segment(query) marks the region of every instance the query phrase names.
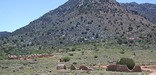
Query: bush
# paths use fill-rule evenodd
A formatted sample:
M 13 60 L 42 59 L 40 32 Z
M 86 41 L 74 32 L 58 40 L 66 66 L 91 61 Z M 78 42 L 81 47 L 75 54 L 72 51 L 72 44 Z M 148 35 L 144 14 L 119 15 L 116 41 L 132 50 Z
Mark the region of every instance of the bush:
M 95 55 L 94 58 L 98 58 L 99 57 Z
M 78 64 L 76 63 L 78 62 L 73 62 L 74 65 Z
M 81 51 L 81 49 L 78 49 L 76 50 Z
M 84 51 L 82 51 L 81 54 L 84 55 Z
M 3 60 L 7 58 L 7 56 L 5 52 L 4 51 L 0 51 L 0 60 Z
M 64 56 L 63 61 L 66 62 L 70 61 L 70 58 L 69 57 L 65 57 Z
M 70 51 L 70 48 L 66 48 L 66 51 Z
M 74 54 L 70 53 L 69 52 L 69 56 L 74 56 Z
M 117 64 L 122 65 L 127 65 L 127 67 L 131 70 L 134 68 L 135 64 L 134 60 L 129 58 L 121 58 L 120 61 L 117 62 Z
M 125 51 L 124 50 L 119 53 L 121 54 L 125 54 Z
M 76 51 L 76 48 L 72 48 L 71 51 Z

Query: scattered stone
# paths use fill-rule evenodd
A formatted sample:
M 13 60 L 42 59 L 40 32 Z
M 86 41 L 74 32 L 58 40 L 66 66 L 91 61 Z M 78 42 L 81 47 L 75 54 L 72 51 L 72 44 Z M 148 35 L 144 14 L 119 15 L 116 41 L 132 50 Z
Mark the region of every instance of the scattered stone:
M 70 67 L 71 70 L 76 70 L 77 69 L 76 66 L 72 64 Z
M 58 64 L 56 68 L 58 70 L 66 70 L 66 65 L 64 64 Z
M 83 65 L 82 64 L 79 68 L 79 70 L 89 70 L 89 68 L 87 66 Z

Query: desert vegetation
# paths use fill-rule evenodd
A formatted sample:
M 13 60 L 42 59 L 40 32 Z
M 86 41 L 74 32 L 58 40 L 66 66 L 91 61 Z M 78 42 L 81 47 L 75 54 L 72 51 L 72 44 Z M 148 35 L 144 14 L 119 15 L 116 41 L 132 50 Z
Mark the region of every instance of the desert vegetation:
M 32 74 L 43 75 L 41 74 L 48 75 L 57 75 L 68 74 L 66 75 L 73 74 L 84 75 L 88 74 L 93 75 L 101 75 L 99 74 L 106 75 L 110 75 L 108 74 L 115 75 L 135 75 L 139 74 L 143 75 L 147 75 L 149 72 L 144 71 L 142 72 L 135 73 L 118 72 L 106 71 L 106 68 L 103 66 L 106 66 L 110 64 L 114 64 L 121 59 L 120 63 L 130 61 L 132 61 L 128 59 L 129 57 L 134 60 L 136 65 L 144 65 L 155 64 L 156 60 L 154 57 L 155 57 L 155 51 L 151 49 L 152 50 L 134 50 L 130 47 L 126 46 L 117 45 L 102 43 L 90 43 L 92 44 L 87 44 L 71 46 L 64 48 L 59 49 L 59 51 L 55 51 L 50 54 L 55 55 L 51 57 L 41 58 L 37 58 L 26 60 L 0 60 L 0 71 L 2 75 L 18 75 L 25 74 L 27 75 Z M 83 64 L 88 67 L 93 68 L 93 70 L 88 72 L 89 71 L 74 70 L 70 70 L 70 65 L 73 64 L 77 65 L 77 69 L 78 68 Z M 65 64 L 66 66 L 66 70 L 62 71 L 56 69 L 58 68 L 56 68 L 58 64 Z M 67 53 L 66 51 L 62 52 L 62 50 L 71 49 L 75 47 L 75 51 L 67 50 Z M 124 49 L 127 50 L 124 54 L 119 53 Z M 97 50 L 99 51 L 93 50 L 95 46 L 99 49 Z M 62 59 L 67 62 L 60 62 L 60 59 Z M 70 54 L 74 54 L 74 56 L 68 55 Z M 134 57 L 134 53 L 135 51 L 135 55 Z M 145 55 L 146 57 L 143 56 Z M 124 60 L 123 58 L 124 56 Z

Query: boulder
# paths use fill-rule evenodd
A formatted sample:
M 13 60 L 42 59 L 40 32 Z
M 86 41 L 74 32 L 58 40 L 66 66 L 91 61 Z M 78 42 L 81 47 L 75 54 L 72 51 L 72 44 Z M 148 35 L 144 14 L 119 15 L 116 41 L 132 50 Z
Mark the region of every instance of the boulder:
M 76 66 L 72 64 L 70 67 L 71 70 L 76 70 L 77 69 Z
M 58 64 L 56 68 L 58 70 L 66 70 L 66 68 L 67 68 L 65 64 Z
M 79 70 L 89 70 L 89 68 L 87 66 L 83 65 L 82 64 L 79 68 Z

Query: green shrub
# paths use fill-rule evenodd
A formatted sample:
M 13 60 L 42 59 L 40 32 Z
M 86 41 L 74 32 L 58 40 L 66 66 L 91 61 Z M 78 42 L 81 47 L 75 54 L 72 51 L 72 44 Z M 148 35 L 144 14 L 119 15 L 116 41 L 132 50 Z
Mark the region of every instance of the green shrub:
M 76 63 L 78 62 L 73 62 L 74 65 L 78 64 Z
M 1 51 L 0 52 L 0 60 L 3 60 L 7 58 L 7 56 L 5 52 Z
M 69 53 L 69 56 L 74 56 L 74 54 L 73 53 Z
M 127 65 L 127 66 L 131 71 L 135 65 L 135 63 L 133 59 L 127 58 L 121 58 L 120 61 L 117 62 L 117 64 L 122 65 Z
M 81 51 L 81 49 L 78 49 L 76 50 Z
M 72 48 L 71 51 L 76 51 L 76 48 Z
M 70 48 L 66 48 L 66 51 L 70 51 Z
M 66 62 L 70 61 L 70 58 L 69 57 L 65 57 L 64 56 L 63 61 Z
M 119 53 L 121 54 L 125 54 L 125 51 L 124 50 Z
M 98 58 L 97 54 L 96 56 L 95 54 L 94 58 Z
M 134 51 L 133 55 L 136 56 L 136 53 Z
M 85 52 L 83 51 L 81 53 L 83 56 Z

